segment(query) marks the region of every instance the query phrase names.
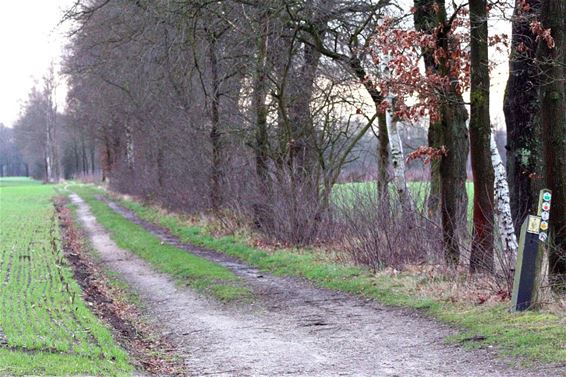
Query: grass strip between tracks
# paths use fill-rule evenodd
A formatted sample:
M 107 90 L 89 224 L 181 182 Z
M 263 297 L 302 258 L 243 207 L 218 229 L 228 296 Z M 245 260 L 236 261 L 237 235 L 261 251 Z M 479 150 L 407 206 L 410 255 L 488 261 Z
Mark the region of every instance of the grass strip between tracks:
M 170 275 L 180 284 L 186 284 L 197 291 L 214 297 L 220 300 L 225 301 L 248 299 L 251 297 L 251 291 L 245 286 L 244 282 L 229 269 L 170 245 L 163 244 L 159 238 L 144 229 L 140 226 L 129 221 L 100 201 L 95 196 L 99 193 L 91 188 L 78 186 L 71 189 L 88 203 L 96 219 L 109 233 L 118 246 L 132 252 L 148 262 L 159 271 Z

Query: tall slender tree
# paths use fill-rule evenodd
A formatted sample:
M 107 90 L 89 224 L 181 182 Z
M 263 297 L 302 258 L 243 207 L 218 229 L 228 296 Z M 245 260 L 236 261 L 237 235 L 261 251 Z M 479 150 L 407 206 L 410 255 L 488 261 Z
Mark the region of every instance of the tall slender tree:
M 469 4 L 470 8 L 471 91 L 470 120 L 469 126 L 471 158 L 474 186 L 473 225 L 473 236 L 470 259 L 470 272 L 476 272 L 487 271 L 492 273 L 494 266 L 493 244 L 494 240 L 494 172 L 491 158 L 490 141 L 491 130 L 489 104 L 490 87 L 488 49 L 488 5 L 486 0 L 471 0 Z

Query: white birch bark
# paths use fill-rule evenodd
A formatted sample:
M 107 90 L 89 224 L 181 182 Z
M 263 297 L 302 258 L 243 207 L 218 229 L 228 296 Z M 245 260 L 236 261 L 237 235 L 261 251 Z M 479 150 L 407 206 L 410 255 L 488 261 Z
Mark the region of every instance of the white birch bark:
M 502 161 L 495 141 L 494 132 L 492 132 L 490 143 L 492 161 L 495 172 L 495 212 L 497 219 L 499 230 L 504 251 L 507 255 L 511 266 L 513 266 L 516 258 L 518 246 L 511 214 L 510 203 L 510 196 L 505 168 Z
M 133 169 L 134 163 L 134 143 L 131 126 L 127 121 L 125 124 L 126 146 L 126 158 L 129 169 Z
M 45 159 L 46 167 L 46 183 L 52 183 L 53 179 L 52 178 L 52 171 L 51 160 L 48 154 L 46 153 Z
M 48 112 L 45 115 L 45 149 L 46 177 L 46 183 L 52 183 L 55 181 L 54 176 L 54 170 L 53 165 L 54 161 L 53 156 L 53 144 L 54 142 L 53 138 L 51 125 Z
M 47 166 L 47 183 L 59 182 L 59 171 L 57 168 L 58 161 L 58 157 L 56 151 L 56 144 L 55 140 L 54 131 L 55 126 L 50 113 L 46 118 L 47 128 L 46 132 L 47 134 L 46 142 L 47 144 L 47 156 L 46 160 Z
M 403 208 L 408 209 L 412 209 L 412 201 L 407 186 L 405 174 L 405 166 L 403 148 L 401 139 L 397 125 L 397 121 L 393 118 L 392 109 L 392 97 L 388 97 L 389 107 L 386 111 L 386 122 L 390 146 L 390 154 L 394 175 L 394 184 Z

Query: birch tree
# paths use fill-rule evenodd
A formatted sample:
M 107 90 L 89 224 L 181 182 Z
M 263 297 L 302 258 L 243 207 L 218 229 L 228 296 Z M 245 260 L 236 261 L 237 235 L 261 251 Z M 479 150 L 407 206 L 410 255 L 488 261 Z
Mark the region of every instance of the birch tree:
M 499 228 L 499 232 L 504 253 L 509 266 L 514 266 L 517 253 L 518 245 L 510 205 L 510 194 L 506 175 L 506 171 L 497 147 L 493 131 L 490 138 L 491 157 L 494 170 L 495 193 L 495 214 Z
M 398 127 L 398 121 L 394 117 L 392 108 L 394 99 L 393 96 L 387 96 L 386 100 L 389 104 L 390 108 L 386 110 L 386 121 L 388 137 L 390 145 L 391 164 L 393 168 L 393 180 L 398 197 L 401 203 L 401 206 L 406 213 L 413 211 L 412 199 L 407 184 L 405 174 L 405 155 L 404 157 L 402 142 Z

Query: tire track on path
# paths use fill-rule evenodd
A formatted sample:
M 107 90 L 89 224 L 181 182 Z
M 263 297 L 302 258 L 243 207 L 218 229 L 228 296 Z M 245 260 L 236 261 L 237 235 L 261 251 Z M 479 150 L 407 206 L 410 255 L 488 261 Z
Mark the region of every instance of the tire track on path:
M 164 241 L 230 268 L 247 282 L 257 297 L 253 303 L 223 304 L 176 285 L 170 278 L 155 271 L 141 259 L 129 252 L 118 247 L 95 219 L 86 203 L 74 193 L 70 198 L 78 207 L 78 215 L 94 246 L 98 250 L 104 265 L 120 274 L 140 295 L 154 320 L 184 351 L 190 375 L 253 376 L 480 376 L 542 376 L 557 375 L 564 372 L 553 368 L 530 370 L 513 369 L 497 359 L 491 350 L 468 350 L 444 343 L 444 338 L 455 331 L 411 311 L 387 308 L 376 303 L 340 293 L 317 288 L 299 279 L 272 276 L 249 267 L 223 254 L 183 244 L 163 229 L 142 221 L 129 211 L 111 202 L 112 208 L 130 220 L 141 225 Z

